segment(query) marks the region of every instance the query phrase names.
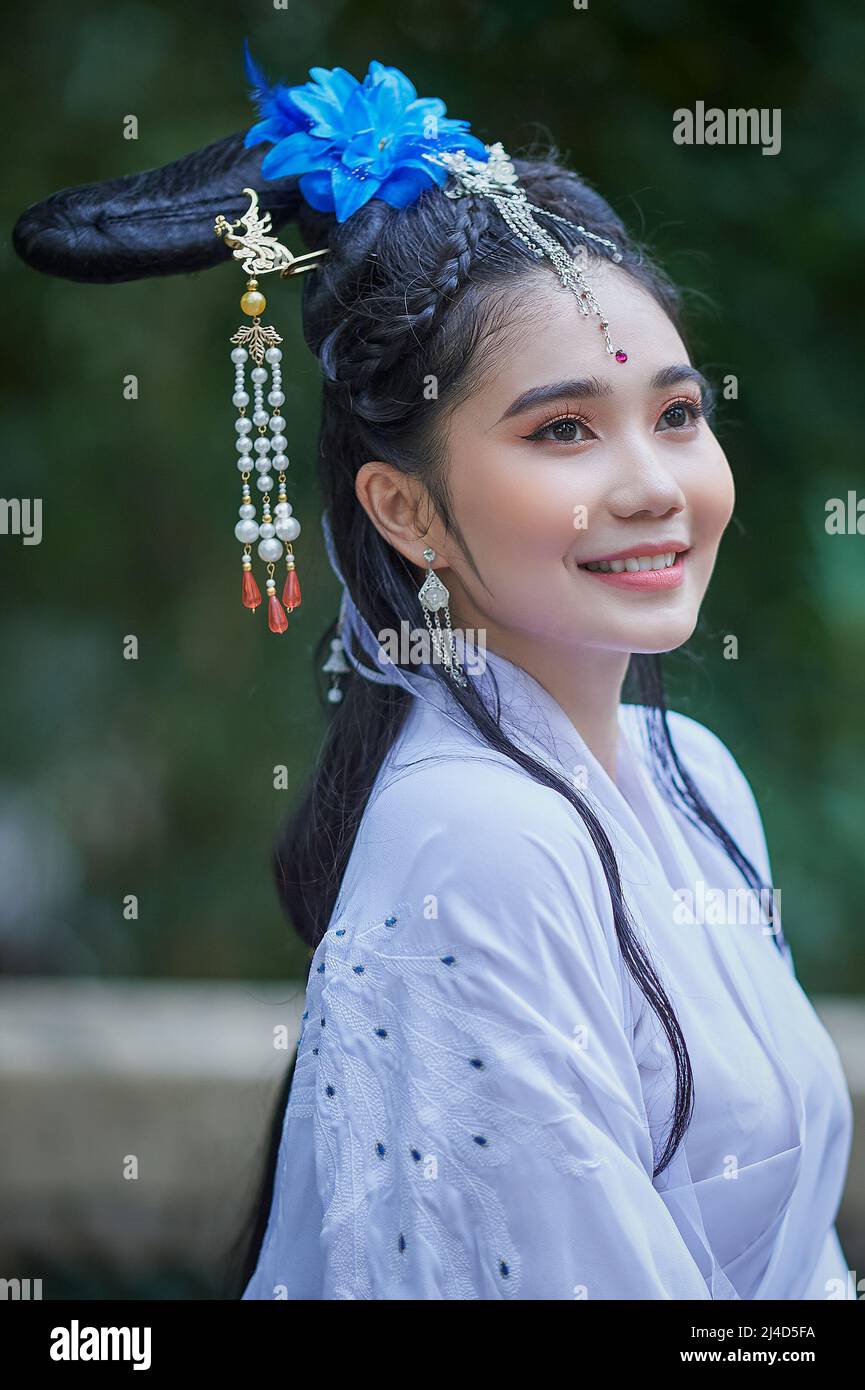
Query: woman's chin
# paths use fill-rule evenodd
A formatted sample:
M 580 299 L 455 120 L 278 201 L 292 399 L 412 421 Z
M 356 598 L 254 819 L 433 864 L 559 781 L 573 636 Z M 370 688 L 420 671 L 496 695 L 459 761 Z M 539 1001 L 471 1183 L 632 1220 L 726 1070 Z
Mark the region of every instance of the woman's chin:
M 675 621 L 663 621 L 656 624 L 648 623 L 633 631 L 633 644 L 628 647 L 635 654 L 659 654 L 672 651 L 684 645 L 693 636 L 697 623 L 697 613 Z
M 685 613 L 652 616 L 647 613 L 639 620 L 613 625 L 584 636 L 582 644 L 593 647 L 599 647 L 634 654 L 660 654 L 674 650 L 685 644 L 692 636 L 697 624 L 698 613 L 691 611 Z

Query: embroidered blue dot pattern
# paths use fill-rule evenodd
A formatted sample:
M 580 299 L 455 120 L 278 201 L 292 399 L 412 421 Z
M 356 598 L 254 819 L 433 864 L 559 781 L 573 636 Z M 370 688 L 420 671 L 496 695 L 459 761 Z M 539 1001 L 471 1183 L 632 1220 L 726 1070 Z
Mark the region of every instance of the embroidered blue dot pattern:
M 466 1181 L 468 1160 L 475 1168 L 508 1160 L 508 1144 L 500 1142 L 509 1132 L 499 1127 L 521 1117 L 502 1114 L 486 1090 L 469 1082 L 466 1072 L 483 1073 L 493 1058 L 483 1050 L 491 1037 L 474 1018 L 467 1028 L 439 967 L 450 970 L 460 962 L 451 950 L 408 951 L 381 941 L 381 932 L 395 928 L 400 920 L 395 912 L 361 927 L 337 925 L 323 936 L 303 1018 L 304 1024 L 318 1016 L 321 1031 L 328 1021 L 321 1005 L 327 990 L 330 1041 L 314 1046 L 302 1027 L 288 1118 L 312 1115 L 316 1123 L 335 1125 L 334 1141 L 351 1116 L 350 1139 L 364 1137 L 384 1193 L 398 1183 L 400 1170 L 412 1184 L 423 1184 L 423 1208 L 431 1239 L 441 1241 L 441 1251 L 458 1235 L 445 1224 L 439 1196 L 458 1182 L 495 1240 L 488 1252 L 490 1276 L 509 1298 L 519 1295 L 519 1260 L 516 1250 L 509 1250 L 506 1216 L 492 1188 Z M 367 1207 L 357 1208 L 353 1178 L 345 1188 L 338 1181 L 339 1165 L 351 1163 L 350 1148 L 337 1142 L 329 1197 L 353 1267 Z M 412 1244 L 403 1200 L 395 1204 L 390 1240 L 405 1276 L 427 1251 L 427 1243 Z M 391 1157 L 393 1116 L 391 1084 L 416 1109 L 415 1120 L 421 1119 L 416 1143 L 398 1145 Z M 390 1011 L 395 1006 L 387 988 L 391 977 L 402 981 L 408 1001 L 418 1004 L 419 1012 L 407 1014 L 408 1028 L 394 1029 Z M 454 1030 L 451 1043 L 443 1046 L 429 1020 L 439 1019 L 482 1047 L 476 1052 L 462 1051 Z M 378 1054 L 358 1052 L 364 1032 L 371 1043 L 388 1041 L 388 1048 Z M 329 1079 L 319 1085 L 305 1067 L 317 1067 L 326 1062 Z M 339 983 L 366 977 L 370 983 L 344 994 Z M 441 1163 L 447 1180 L 441 1188 L 425 1180 L 439 1176 Z M 462 972 L 471 969 L 475 956 L 463 951 Z M 372 1002 L 385 1016 L 364 1017 Z M 443 979 L 440 987 L 433 984 L 433 970 Z

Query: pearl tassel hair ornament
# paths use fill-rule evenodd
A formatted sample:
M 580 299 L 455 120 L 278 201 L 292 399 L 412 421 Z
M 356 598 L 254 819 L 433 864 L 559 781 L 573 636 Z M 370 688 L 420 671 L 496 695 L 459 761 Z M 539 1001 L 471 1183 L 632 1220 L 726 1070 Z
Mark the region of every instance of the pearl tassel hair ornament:
M 242 546 L 242 603 L 253 612 L 262 603 L 262 595 L 253 573 L 252 546 L 257 544 L 257 555 L 265 564 L 268 625 L 271 632 L 282 633 L 288 628 L 288 614 L 300 606 L 301 594 L 292 546 L 301 529 L 286 495 L 287 440 L 283 432 L 287 422 L 280 412 L 286 398 L 282 386 L 282 338 L 273 327 L 260 322 L 268 301 L 258 287 L 257 275 L 278 271 L 281 277 L 315 268 L 327 249 L 296 258 L 271 235 L 271 213 L 259 215 L 256 191 L 246 188 L 251 207 L 233 224 L 220 214 L 213 225 L 217 235 L 222 236 L 249 277 L 239 305 L 252 322 L 241 326 L 232 337 L 231 360 L 235 370 L 233 404 L 239 413 L 235 422 L 237 465 L 241 478 L 241 502 L 235 536 Z M 280 600 L 277 596 L 276 564 L 285 554 L 286 576 Z M 256 472 L 255 489 L 260 495 L 261 514 L 258 520 L 250 481 Z M 271 509 L 271 498 L 276 485 L 279 499 Z

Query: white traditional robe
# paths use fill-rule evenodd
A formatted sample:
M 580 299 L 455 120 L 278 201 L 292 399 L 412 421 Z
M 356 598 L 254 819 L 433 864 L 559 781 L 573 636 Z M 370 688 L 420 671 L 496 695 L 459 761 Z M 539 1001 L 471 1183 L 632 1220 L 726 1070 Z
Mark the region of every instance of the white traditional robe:
M 622 705 L 615 784 L 591 753 L 562 709 L 535 679 L 502 656 L 486 653 L 502 697 L 503 727 L 525 747 L 584 787 L 615 848 L 630 914 L 678 1016 L 694 1071 L 694 1110 L 686 1136 L 670 1166 L 653 1181 L 653 1166 L 670 1122 L 675 1080 L 669 1043 L 623 962 L 604 873 L 583 821 L 566 799 L 478 741 L 446 692 L 426 676 L 366 807 L 330 925 L 312 959 L 296 1069 L 284 1122 L 268 1228 L 245 1299 L 822 1299 L 847 1282 L 847 1264 L 834 1227 L 849 1157 L 853 1110 L 837 1052 L 796 978 L 792 958 L 744 907 L 744 880 L 719 845 L 675 808 L 652 780 L 637 707 Z M 772 880 L 760 816 L 746 779 L 725 745 L 699 722 L 672 714 L 673 740 L 705 798 L 768 883 Z

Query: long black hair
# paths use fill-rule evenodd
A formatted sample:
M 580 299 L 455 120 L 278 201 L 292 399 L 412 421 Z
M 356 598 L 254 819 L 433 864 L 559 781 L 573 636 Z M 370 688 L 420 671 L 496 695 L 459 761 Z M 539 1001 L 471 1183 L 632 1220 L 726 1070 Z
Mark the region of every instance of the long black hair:
M 447 484 L 446 425 L 449 413 L 475 389 L 491 351 L 507 350 L 514 300 L 543 269 L 484 198 L 451 199 L 432 186 L 404 210 L 373 199 L 343 223 L 308 206 L 292 178 L 260 183 L 260 150 L 246 151 L 241 135 L 232 135 L 160 169 L 61 191 L 22 213 L 12 234 L 17 253 L 37 270 L 75 280 L 112 282 L 205 269 L 227 255 L 213 235 L 213 217 L 244 210 L 243 186 L 258 186 L 275 228 L 294 220 L 308 249 L 330 248 L 319 269 L 304 277 L 303 328 L 306 342 L 320 363 L 324 386 L 317 471 L 341 571 L 357 606 L 374 633 L 424 623 L 416 593 L 422 574 L 383 539 L 356 498 L 355 477 L 366 460 L 385 460 L 419 481 L 442 523 L 472 562 L 451 507 Z M 307 788 L 274 848 L 275 881 L 286 915 L 312 953 L 329 923 L 360 822 L 384 758 L 398 737 L 413 697 L 401 687 L 371 683 L 355 672 L 344 679 L 343 702 L 325 706 L 332 715 Z M 628 915 L 613 845 L 576 786 L 512 743 L 471 682 L 462 690 L 436 662 L 431 669 L 465 711 L 481 743 L 509 758 L 578 810 L 604 869 L 623 963 L 667 1036 L 675 1067 L 675 1098 L 668 1131 L 653 1168 L 655 1177 L 665 1170 L 685 1135 L 693 1108 L 693 1076 L 685 1040 L 666 991 Z M 621 269 L 652 295 L 686 342 L 681 319 L 681 295 L 601 196 L 549 151 L 513 161 L 530 201 L 618 244 Z M 709 807 L 672 744 L 660 656 L 637 654 L 629 662 L 627 693 L 641 706 L 655 778 L 671 801 L 724 850 L 774 918 L 773 893 Z M 258 1192 L 234 1248 L 227 1276 L 231 1296 L 242 1293 L 255 1269 L 270 1210 L 279 1145 L 295 1057 L 275 1099 Z M 579 233 L 558 222 L 551 227 L 572 252 L 585 245 Z M 338 627 L 335 620 L 321 636 L 315 666 Z M 610 252 L 593 242 L 590 254 L 608 259 Z M 711 393 L 704 407 L 711 421 Z
M 450 199 L 431 188 L 412 206 L 398 211 L 375 199 L 341 225 L 322 214 L 298 209 L 300 231 L 310 249 L 328 245 L 331 254 L 304 287 L 304 338 L 320 362 L 324 383 L 318 469 L 340 568 L 358 608 L 374 632 L 424 624 L 416 593 L 424 573 L 408 563 L 378 532 L 355 495 L 355 475 L 366 460 L 381 459 L 420 480 L 444 528 L 464 545 L 449 500 L 444 424 L 450 411 L 474 389 L 477 368 L 491 345 L 507 344 L 509 305 L 539 266 L 483 198 Z M 344 700 L 335 706 L 312 776 L 296 811 L 281 832 L 273 857 L 277 886 L 287 917 L 312 951 L 326 931 L 354 840 L 384 756 L 400 732 L 413 696 L 401 688 L 369 682 L 354 671 L 344 679 Z M 666 1034 L 675 1067 L 675 1100 L 666 1139 L 655 1161 L 654 1177 L 664 1171 L 685 1135 L 694 1104 L 693 1076 L 686 1043 L 665 988 L 629 917 L 613 845 L 585 798 L 575 786 L 511 742 L 474 687 L 457 688 L 438 662 L 432 668 L 468 715 L 481 743 L 513 760 L 537 781 L 566 798 L 580 814 L 603 867 L 623 962 Z M 680 293 L 596 192 L 548 151 L 513 161 L 530 201 L 617 243 L 623 257 L 619 267 L 653 295 L 683 337 Z M 656 780 L 690 820 L 719 842 L 763 903 L 767 885 L 711 810 L 675 750 L 668 721 L 660 656 L 639 654 L 630 659 L 627 690 L 642 708 Z M 271 1201 L 279 1134 L 291 1080 L 290 1071 L 277 1102 L 265 1166 L 240 1277 L 241 1291 L 254 1271 Z M 574 251 L 581 242 L 579 234 L 555 223 L 556 234 Z M 336 629 L 335 622 L 322 636 L 318 658 Z M 433 400 L 422 387 L 433 378 L 437 385 Z

